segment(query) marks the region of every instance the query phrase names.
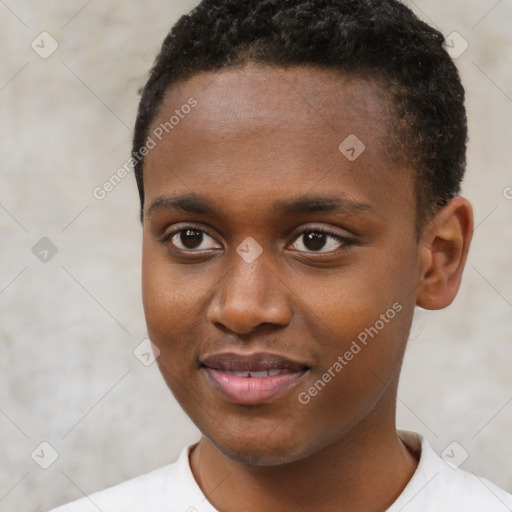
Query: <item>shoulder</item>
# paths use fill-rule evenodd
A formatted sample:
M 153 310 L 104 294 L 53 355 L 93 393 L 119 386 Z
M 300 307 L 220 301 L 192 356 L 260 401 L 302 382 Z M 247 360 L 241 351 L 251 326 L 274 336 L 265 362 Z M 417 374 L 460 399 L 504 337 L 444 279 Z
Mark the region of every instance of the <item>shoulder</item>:
M 192 445 L 183 448 L 176 462 L 95 493 L 54 509 L 49 512 L 90 512 L 100 510 L 104 512 L 127 512 L 144 510 L 146 512 L 215 512 L 207 501 L 195 480 L 190 469 L 188 455 Z
M 416 445 L 421 453 L 417 469 L 407 486 L 388 512 L 400 511 L 405 512 L 508 512 L 512 511 L 512 496 L 494 484 L 474 473 L 470 473 L 452 466 L 436 454 L 427 441 L 417 434 L 401 431 L 400 436 L 408 446 Z

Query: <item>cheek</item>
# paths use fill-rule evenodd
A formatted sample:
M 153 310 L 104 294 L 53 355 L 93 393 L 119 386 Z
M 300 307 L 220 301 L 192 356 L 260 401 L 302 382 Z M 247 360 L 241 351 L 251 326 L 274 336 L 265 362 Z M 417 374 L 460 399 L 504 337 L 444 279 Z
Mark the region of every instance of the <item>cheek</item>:
M 197 360 L 213 336 L 205 320 L 208 302 L 217 285 L 222 279 L 222 272 L 202 263 L 197 265 L 172 263 L 166 251 L 151 240 L 145 239 L 143 243 L 142 262 L 142 296 L 147 329 L 150 340 L 160 349 L 160 356 L 157 361 L 165 380 L 175 394 L 179 391 L 180 383 L 189 380 L 191 375 L 197 373 Z
M 290 287 L 293 287 L 293 295 L 298 298 L 298 306 L 304 316 L 325 329 L 327 337 L 336 337 L 346 342 L 357 336 L 365 328 L 374 324 L 379 318 L 380 314 L 384 314 L 395 302 L 401 300 L 403 295 L 397 287 L 396 283 L 383 277 L 382 272 L 373 268 L 379 265 L 375 262 L 366 264 L 362 262 L 345 267 L 326 269 L 324 273 L 316 270 L 314 274 L 310 273 L 294 276 L 294 280 L 290 281 Z M 309 328 L 313 332 L 317 329 Z
M 374 261 L 358 267 L 357 273 L 348 269 L 331 271 L 324 276 L 317 274 L 315 286 L 311 286 L 311 280 L 304 280 L 297 291 L 304 306 L 303 311 L 307 324 L 305 330 L 313 333 L 317 341 L 317 349 L 321 357 L 318 367 L 308 383 L 309 387 L 299 390 L 304 393 L 298 400 L 316 418 L 323 417 L 324 427 L 335 427 L 342 413 L 350 424 L 350 416 L 357 419 L 373 407 L 390 381 L 398 377 L 400 367 L 414 311 L 414 299 L 410 292 L 410 285 L 390 277 L 398 275 L 392 265 L 404 265 L 391 261 L 379 261 L 374 257 Z
M 196 328 L 199 311 L 202 306 L 202 298 L 206 294 L 204 280 L 185 278 L 178 265 L 172 265 L 163 250 L 150 242 L 143 245 L 142 269 L 142 293 L 144 310 L 149 337 L 160 351 L 157 363 L 164 380 L 177 400 L 188 414 L 194 409 L 195 396 L 193 383 L 189 383 L 190 375 L 197 373 L 197 361 L 202 335 Z
M 181 343 L 181 333 L 187 330 L 189 322 L 197 317 L 197 311 L 201 304 L 201 297 L 205 294 L 204 284 L 190 276 L 190 272 L 185 276 L 179 265 L 172 265 L 169 260 L 164 250 L 145 240 L 143 244 L 142 269 L 142 294 L 144 310 L 149 335 L 153 342 L 162 350 L 169 349 L 162 342 L 177 348 L 176 343 Z M 168 340 L 173 340 L 172 345 Z

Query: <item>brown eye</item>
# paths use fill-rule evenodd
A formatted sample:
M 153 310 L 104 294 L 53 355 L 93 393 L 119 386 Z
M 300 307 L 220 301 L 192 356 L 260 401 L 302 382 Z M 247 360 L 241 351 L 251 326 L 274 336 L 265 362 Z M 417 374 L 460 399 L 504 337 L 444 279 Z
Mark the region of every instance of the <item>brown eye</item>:
M 184 228 L 170 234 L 167 238 L 174 247 L 183 251 L 206 250 L 216 249 L 220 247 L 216 241 L 203 230 L 194 228 Z
M 299 235 L 291 246 L 292 249 L 308 253 L 332 253 L 340 250 L 349 248 L 354 242 L 347 238 L 317 229 L 309 229 L 311 230 L 304 231 Z
M 324 247 L 326 243 L 327 239 L 327 235 L 323 233 L 317 232 L 310 232 L 303 235 L 303 242 L 305 247 L 309 250 L 314 251 L 318 251 Z
M 189 249 L 194 249 L 198 247 L 201 243 L 203 239 L 203 233 L 197 230 L 190 229 L 186 229 L 181 231 L 178 235 L 179 239 L 183 246 Z

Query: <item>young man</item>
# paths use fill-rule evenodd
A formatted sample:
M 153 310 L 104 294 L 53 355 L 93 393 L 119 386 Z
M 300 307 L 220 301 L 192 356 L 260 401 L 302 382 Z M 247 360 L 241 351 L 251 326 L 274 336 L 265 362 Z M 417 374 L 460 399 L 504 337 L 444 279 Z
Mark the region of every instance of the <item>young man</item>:
M 395 430 L 395 410 L 398 379 L 415 307 L 438 309 L 449 306 L 458 291 L 473 229 L 472 205 L 458 194 L 465 166 L 466 124 L 463 89 L 456 69 L 442 46 L 444 36 L 417 19 L 409 9 L 395 0 L 206 0 L 179 21 L 167 37 L 142 94 L 134 135 L 133 158 L 140 195 L 143 226 L 143 298 L 149 336 L 160 352 L 157 362 L 167 385 L 203 435 L 197 444 L 184 448 L 177 462 L 63 507 L 59 511 L 234 511 L 494 512 L 512 510 L 512 497 L 484 479 L 449 467 L 419 435 Z

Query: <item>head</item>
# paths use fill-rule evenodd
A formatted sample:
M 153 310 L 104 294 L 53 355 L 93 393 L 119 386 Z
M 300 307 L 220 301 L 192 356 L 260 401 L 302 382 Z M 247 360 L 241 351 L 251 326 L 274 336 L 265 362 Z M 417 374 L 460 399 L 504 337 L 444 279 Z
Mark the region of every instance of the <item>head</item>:
M 409 9 L 397 1 L 359 0 L 206 0 L 176 24 L 164 42 L 142 93 L 134 134 L 133 153 L 144 230 L 143 253 L 143 300 L 150 337 L 160 350 L 159 367 L 172 392 L 206 437 L 227 456 L 251 464 L 277 464 L 302 459 L 372 425 L 394 426 L 395 391 L 415 305 L 433 309 L 448 306 L 458 290 L 472 228 L 471 207 L 458 193 L 465 166 L 466 123 L 463 90 L 456 68 L 442 47 L 443 35 L 417 19 Z M 286 375 L 276 394 L 232 395 L 223 388 L 221 374 L 237 368 L 230 355 L 250 357 L 244 363 L 260 369 L 280 364 Z

